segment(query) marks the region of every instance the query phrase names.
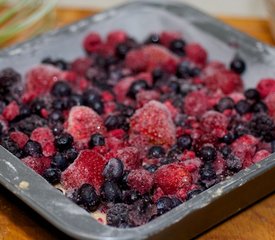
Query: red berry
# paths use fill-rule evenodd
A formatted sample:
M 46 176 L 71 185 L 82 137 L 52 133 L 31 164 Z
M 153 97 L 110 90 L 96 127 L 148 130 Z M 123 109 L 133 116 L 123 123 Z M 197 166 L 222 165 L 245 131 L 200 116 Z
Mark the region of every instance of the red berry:
M 207 53 L 205 49 L 200 45 L 196 43 L 192 43 L 185 46 L 185 48 L 186 54 L 189 59 L 195 63 L 201 66 L 204 66 L 206 64 L 207 58 Z
M 67 126 L 65 126 L 65 130 L 73 136 L 75 141 L 79 143 L 80 145 L 83 144 L 87 144 L 92 134 L 99 133 L 103 134 L 105 133 L 105 129 L 104 124 L 102 119 L 95 111 L 88 107 L 82 106 L 75 106 L 70 110 L 68 118 Z
M 137 110 L 130 120 L 130 128 L 133 133 L 140 134 L 145 136 L 154 144 L 164 144 L 171 145 L 175 142 L 176 138 L 176 130 L 169 111 L 165 105 L 159 102 L 152 100 L 141 108 Z
M 137 105 L 140 108 L 141 107 L 152 100 L 158 100 L 160 96 L 159 92 L 152 90 L 141 90 L 141 91 L 137 93 L 136 97 Z
M 84 39 L 83 43 L 83 47 L 86 51 L 86 52 L 90 53 L 97 52 L 97 51 L 99 48 L 102 42 L 101 38 L 99 34 L 95 32 L 92 32 L 88 34 Z
M 129 52 L 126 56 L 125 61 L 126 68 L 127 67 L 135 71 L 141 71 L 145 70 L 146 66 L 146 58 L 144 52 L 139 49 L 135 49 L 130 51 Z
M 128 37 L 126 33 L 127 32 L 125 32 L 121 30 L 116 30 L 118 31 L 113 31 L 108 34 L 107 36 L 107 40 L 108 44 L 112 45 L 113 47 L 120 43 L 124 42 L 126 41 Z
M 105 158 L 101 155 L 92 150 L 85 150 L 80 152 L 79 156 L 77 158 L 62 174 L 61 178 L 61 182 L 65 189 L 75 189 L 81 187 L 85 183 L 91 184 L 98 192 L 102 185 L 104 180 L 102 174 L 104 168 L 106 164 Z
M 159 198 L 163 197 L 165 195 L 161 188 L 158 187 L 154 192 L 153 196 L 152 197 L 153 202 L 156 203 L 157 202 Z
M 27 157 L 22 159 L 22 163 L 23 162 L 29 167 L 35 171 L 36 173 L 40 174 L 40 175 L 44 173 L 44 171 L 50 167 L 51 163 L 51 159 L 46 157 L 37 158 L 29 156 Z
M 207 111 L 208 107 L 206 103 L 207 103 L 208 99 L 206 95 L 201 91 L 195 91 L 190 93 L 185 97 L 184 102 L 184 109 L 183 109 L 186 114 L 193 116 L 200 116 Z
M 144 194 L 150 191 L 154 183 L 154 180 L 151 174 L 147 171 L 143 169 L 135 169 L 137 170 L 132 170 L 129 174 L 127 178 L 127 184 L 133 189 L 137 191 L 142 194 Z
M 163 31 L 160 36 L 160 40 L 161 44 L 167 47 L 169 47 L 171 42 L 174 40 L 180 39 L 181 38 L 181 34 L 178 32 L 173 32 Z
M 270 152 L 266 150 L 259 150 L 261 151 L 257 151 L 252 160 L 253 163 L 256 163 L 261 161 L 270 155 Z
M 85 75 L 88 69 L 92 64 L 92 60 L 90 58 L 82 57 L 83 58 L 78 58 L 74 60 L 71 64 L 71 70 L 82 76 Z
M 262 98 L 264 98 L 270 94 L 270 93 L 274 93 L 275 91 L 275 79 L 263 79 L 258 82 L 260 83 L 258 83 L 256 88 L 260 94 Z
M 18 104 L 17 105 L 16 101 L 13 101 L 9 103 L 4 109 L 2 114 L 4 118 L 8 121 L 10 121 L 14 119 L 14 118 L 20 114 L 20 110 Z
M 26 144 L 29 139 L 29 137 L 25 134 L 23 132 L 17 131 L 12 132 L 10 134 L 10 138 L 20 147 L 18 148 L 23 148 L 25 144 Z
M 183 165 L 177 163 L 173 163 L 171 164 L 165 165 L 159 168 L 155 173 L 155 180 L 156 186 L 161 188 L 165 194 L 176 194 L 176 192 L 182 189 L 189 189 L 192 183 L 192 177 Z
M 32 133 L 30 139 L 39 143 L 40 143 L 41 146 L 43 151 L 43 155 L 47 157 L 52 156 L 54 155 L 56 151 L 54 143 L 54 136 L 51 130 L 47 127 L 39 127 L 41 128 L 36 128 Z
M 265 102 L 267 106 L 269 113 L 274 120 L 275 118 L 275 103 L 274 105 L 275 101 L 275 93 L 271 93 L 266 97 Z

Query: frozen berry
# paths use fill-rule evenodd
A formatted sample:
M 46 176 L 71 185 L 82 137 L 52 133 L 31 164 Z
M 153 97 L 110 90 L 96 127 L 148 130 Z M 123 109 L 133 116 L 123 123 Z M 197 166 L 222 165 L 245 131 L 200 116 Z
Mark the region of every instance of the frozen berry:
M 258 83 L 256 88 L 258 92 L 259 92 L 261 97 L 264 98 L 268 96 L 270 94 L 275 92 L 275 79 L 261 79 Z
M 20 114 L 20 110 L 18 104 L 17 105 L 16 101 L 13 101 L 9 103 L 4 109 L 2 113 L 3 117 L 8 121 L 12 121 L 13 120 Z
M 22 159 L 22 162 L 32 169 L 37 173 L 42 175 L 49 167 L 50 169 L 51 160 L 50 158 L 44 157 L 38 157 L 40 158 L 34 157 L 29 156 Z
M 72 90 L 71 89 L 71 88 L 67 82 L 63 81 L 57 81 L 53 86 L 51 90 L 51 94 L 54 96 L 58 97 L 62 97 L 69 96 L 70 95 Z
M 194 189 L 196 190 L 192 190 L 187 193 L 187 198 L 186 199 L 188 200 L 194 197 L 202 192 L 202 190 L 200 189 Z
M 87 53 L 93 53 L 99 50 L 99 48 L 102 42 L 100 35 L 94 32 L 91 32 L 84 38 L 83 45 L 84 48 Z
M 186 79 L 190 77 L 190 67 L 189 62 L 185 61 L 181 62 L 180 64 L 178 64 L 176 72 L 177 77 L 181 78 Z
M 56 137 L 55 141 L 55 145 L 58 149 L 62 151 L 68 149 L 72 146 L 74 140 L 72 136 L 68 133 L 62 133 L 62 134 Z
M 53 156 L 52 160 L 51 165 L 53 168 L 57 168 L 61 170 L 62 171 L 63 171 L 68 167 L 68 163 L 64 156 L 62 154 L 58 153 L 54 156 Z
M 246 69 L 246 65 L 244 61 L 239 57 L 235 57 L 231 63 L 230 64 L 230 69 L 235 72 L 239 74 L 242 74 Z
M 258 101 L 260 99 L 260 95 L 258 91 L 255 89 L 254 89 L 250 88 L 252 89 L 247 89 L 244 93 L 245 97 L 250 100 L 254 100 Z
M 216 152 L 215 148 L 209 146 L 205 146 L 203 147 L 202 147 L 199 154 L 202 159 L 207 162 L 212 161 L 214 161 L 215 160 L 217 156 L 217 152 Z
M 184 48 L 185 46 L 185 42 L 181 39 L 178 39 L 171 41 L 170 46 L 170 50 L 176 54 L 180 56 L 184 56 L 185 54 Z
M 106 166 L 105 166 L 103 171 L 103 175 L 106 180 L 111 180 L 109 181 L 116 180 L 117 180 L 121 178 L 123 174 L 124 170 L 124 166 L 122 161 L 119 159 L 115 158 L 111 158 L 108 162 Z
M 92 135 L 90 139 L 89 144 L 90 148 L 92 148 L 96 146 L 104 146 L 105 144 L 105 140 L 104 136 L 98 133 L 96 133 Z
M 156 165 L 151 165 L 147 166 L 144 166 L 144 167 L 148 172 L 153 173 L 158 169 L 158 166 Z
M 200 170 L 201 179 L 204 180 L 211 180 L 216 178 L 216 174 L 214 168 L 209 164 L 205 164 Z
M 167 212 L 173 208 L 173 200 L 172 202 L 171 198 L 167 197 L 161 197 L 161 199 L 160 197 L 156 203 L 158 214 L 159 215 L 161 215 Z
M 118 185 L 114 182 L 113 182 L 108 181 L 104 183 L 102 187 L 102 196 L 105 201 L 110 202 L 117 203 L 122 201 L 122 193 Z
M 140 198 L 140 194 L 137 192 L 133 190 L 126 190 L 128 191 L 124 191 L 123 194 L 123 202 L 127 204 L 131 204 L 138 200 Z
M 229 146 L 225 145 L 221 147 L 220 151 L 225 159 L 231 154 L 232 150 Z
M 90 107 L 99 114 L 102 114 L 104 110 L 104 105 L 102 101 L 101 96 L 99 94 L 92 90 L 88 90 L 83 93 L 83 102 L 85 106 L 89 106 Z
M 129 174 L 127 178 L 127 182 L 130 187 L 135 190 L 142 194 L 149 192 L 153 186 L 154 182 L 154 180 L 151 174 L 147 171 L 143 169 L 135 169 L 137 170 L 132 170 Z
M 207 54 L 206 50 L 199 44 L 197 43 L 190 43 L 185 46 L 186 55 L 192 62 L 193 62 L 199 65 L 205 66 L 204 65 L 206 64 L 208 55 Z
M 48 168 L 43 174 L 43 176 L 49 183 L 54 184 L 55 184 L 60 182 L 61 172 L 59 169 L 55 168 Z
M 23 150 L 26 155 L 34 157 L 38 157 L 42 156 L 42 149 L 41 145 L 37 142 L 35 141 L 29 140 L 25 145 L 23 149 Z
M 150 35 L 149 36 L 146 40 L 145 43 L 150 44 L 150 43 L 153 44 L 159 44 L 160 42 L 160 38 L 159 34 L 154 33 Z
M 216 104 L 216 108 L 219 112 L 223 112 L 225 110 L 229 109 L 233 109 L 235 104 L 232 98 L 228 97 L 223 97 L 225 98 L 220 99 L 217 105 Z
M 108 116 L 105 120 L 104 124 L 107 129 L 107 130 L 111 130 L 119 128 L 119 127 L 121 123 L 119 116 L 115 115 L 112 115 Z
M 252 105 L 252 111 L 256 113 L 262 112 L 266 112 L 268 111 L 268 107 L 267 106 L 264 102 L 260 101 Z
M 143 89 L 149 89 L 149 87 L 146 81 L 144 80 L 138 80 L 134 82 L 133 82 L 128 91 L 127 96 L 128 96 L 134 99 L 136 98 L 136 94 Z
M 177 139 L 177 147 L 182 150 L 186 150 L 185 149 L 189 150 L 192 146 L 192 141 L 193 141 L 190 135 L 184 134 L 186 135 L 179 136 Z
M 150 158 L 160 158 L 164 156 L 165 154 L 165 149 L 163 147 L 159 146 L 153 146 L 148 150 L 147 157 Z
M 15 142 L 10 138 L 5 138 L 1 139 L 1 145 L 5 148 L 10 152 L 16 156 L 16 157 L 21 158 L 23 156 L 23 152 L 19 147 L 17 143 Z
M 119 43 L 116 47 L 116 56 L 121 59 L 124 59 L 127 53 L 130 49 L 128 45 L 125 43 Z
M 62 153 L 64 157 L 68 162 L 72 163 L 77 157 L 79 153 L 76 149 L 72 147 L 73 148 L 66 149 L 68 150 L 63 151 L 63 153 Z
M 116 203 L 118 204 L 115 204 L 111 207 L 108 210 L 106 214 L 107 224 L 111 226 L 118 227 L 124 227 L 124 228 L 129 226 L 129 211 L 130 207 L 126 204 L 120 203 Z
M 228 133 L 224 135 L 221 139 L 221 141 L 227 144 L 230 144 L 234 141 L 235 137 L 233 133 L 232 132 L 228 132 Z
M 241 170 L 242 168 L 242 161 L 236 156 L 232 154 L 230 154 L 226 159 L 226 163 L 227 167 L 230 171 L 237 172 Z
M 25 134 L 19 131 L 15 131 L 10 133 L 10 139 L 16 143 L 20 149 L 22 149 L 29 139 L 29 137 Z M 1 130 L 2 125 L 0 125 L 0 133 L 2 129 Z M 0 135 L 1 137 L 1 132 Z
M 251 105 L 245 100 L 241 100 L 236 104 L 235 108 L 237 112 L 241 115 L 245 114 L 246 113 L 250 112 L 251 108 Z
M 92 185 L 88 184 L 84 184 L 78 189 L 77 194 L 77 203 L 85 208 L 86 210 L 90 211 L 94 212 L 93 211 L 97 210 L 98 207 L 100 203 L 100 199 L 96 192 L 94 187 Z

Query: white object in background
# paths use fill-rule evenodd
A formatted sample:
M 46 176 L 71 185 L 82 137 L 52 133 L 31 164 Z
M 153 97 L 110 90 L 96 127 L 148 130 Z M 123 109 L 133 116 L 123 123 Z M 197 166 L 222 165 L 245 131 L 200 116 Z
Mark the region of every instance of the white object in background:
M 202 10 L 210 14 L 215 15 L 225 15 L 245 17 L 265 17 L 267 16 L 263 0 L 177 0 L 180 1 L 185 2 Z M 103 9 L 118 5 L 119 4 L 127 2 L 127 0 L 76 0 L 78 1 L 72 0 L 59 0 L 59 5 L 69 7 L 94 8 Z

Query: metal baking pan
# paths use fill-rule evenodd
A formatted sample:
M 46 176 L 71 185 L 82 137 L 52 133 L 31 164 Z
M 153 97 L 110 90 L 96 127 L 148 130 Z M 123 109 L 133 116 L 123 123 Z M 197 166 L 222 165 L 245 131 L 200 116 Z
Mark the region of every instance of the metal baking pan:
M 18 159 L 0 146 L 0 182 L 7 188 L 56 227 L 72 237 L 79 239 L 97 239 L 128 240 L 149 238 L 154 239 L 189 239 L 199 234 L 275 190 L 274 178 L 275 174 L 275 155 L 273 154 L 261 162 L 241 171 L 232 177 L 214 186 L 169 212 L 142 226 L 130 229 L 119 229 L 103 225 L 94 220 L 89 214 L 65 197 L 42 178 L 26 166 Z M 204 45 L 210 54 L 210 59 L 215 59 L 228 63 L 237 52 L 247 63 L 248 69 L 244 77 L 245 85 L 249 87 L 254 86 L 260 78 L 275 76 L 275 50 L 268 46 L 248 36 L 185 4 L 166 1 L 135 1 L 112 9 L 88 18 L 56 31 L 48 33 L 14 47 L 4 50 L 0 54 L 0 64 L 1 68 L 12 66 L 22 74 L 32 66 L 36 64 L 45 56 L 62 57 L 69 60 L 82 54 L 81 42 L 86 33 L 92 30 L 104 35 L 111 30 L 119 28 L 127 31 L 131 35 L 140 40 L 144 39 L 149 33 L 165 30 L 173 30 L 180 31 L 187 40 L 195 41 Z

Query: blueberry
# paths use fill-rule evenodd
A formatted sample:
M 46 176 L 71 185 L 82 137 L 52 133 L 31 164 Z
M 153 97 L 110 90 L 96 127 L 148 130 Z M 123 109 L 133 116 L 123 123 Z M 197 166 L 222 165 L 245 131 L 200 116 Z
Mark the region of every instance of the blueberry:
M 54 65 L 54 61 L 49 57 L 45 57 L 47 58 L 42 59 L 41 63 L 44 64 Z
M 105 144 L 105 137 L 102 135 L 98 133 L 96 133 L 92 135 L 90 139 L 89 144 L 90 148 L 92 148 L 96 146 L 104 146 Z
M 173 200 L 172 202 L 171 198 L 167 197 L 162 197 L 157 200 L 156 204 L 158 215 L 161 215 L 167 212 L 173 208 Z
M 249 112 L 250 112 L 251 108 L 251 106 L 248 101 L 244 100 L 240 100 L 235 106 L 236 111 L 241 115 L 245 114 Z
M 206 164 L 202 166 L 200 170 L 201 179 L 204 180 L 212 180 L 216 178 L 216 174 L 213 168 L 210 164 Z
M 57 110 L 55 111 L 54 111 L 49 115 L 48 119 L 53 122 L 64 122 L 64 117 L 62 112 Z
M 144 170 L 145 169 L 151 173 L 154 173 L 158 168 L 158 166 L 153 164 L 151 165 L 144 166 Z
M 135 99 L 136 95 L 140 90 L 145 89 L 145 90 L 150 88 L 149 87 L 146 81 L 141 79 L 142 80 L 138 80 L 134 82 L 133 82 L 129 88 L 127 95 L 129 97 L 133 99 Z
M 258 101 L 260 99 L 260 95 L 258 91 L 255 89 L 247 89 L 244 93 L 245 97 L 250 100 L 253 100 Z
M 66 150 L 62 153 L 62 154 L 67 161 L 71 163 L 74 162 L 74 161 L 78 156 L 79 153 L 78 152 L 75 148 L 70 148 Z
M 104 103 L 100 100 L 94 102 L 93 103 L 90 107 L 96 112 L 99 114 L 102 114 L 104 111 Z
M 231 154 L 232 150 L 229 146 L 225 145 L 221 147 L 220 151 L 222 154 L 224 158 L 226 158 Z
M 159 146 L 153 146 L 148 150 L 147 157 L 150 158 L 160 158 L 164 156 L 165 156 L 165 149 L 163 147 Z
M 187 150 L 191 149 L 193 140 L 192 139 L 190 135 L 185 134 L 183 135 L 179 137 L 178 136 L 177 143 L 177 147 L 182 150 L 189 149 Z
M 21 107 L 20 105 L 20 119 L 22 119 L 30 116 L 32 112 L 31 111 L 30 107 L 26 105 L 22 105 Z
M 122 115 L 126 117 L 130 117 L 135 113 L 135 109 L 133 107 L 129 106 L 125 106 L 125 108 L 124 106 L 121 112 Z
M 226 164 L 228 169 L 234 172 L 237 172 L 241 170 L 242 168 L 242 163 L 240 159 L 241 158 L 239 158 L 234 155 L 230 154 L 226 159 Z
M 111 226 L 118 227 L 124 227 L 128 225 L 129 223 L 129 209 L 130 209 L 128 205 L 123 203 L 117 203 L 119 204 L 115 204 L 109 208 L 106 214 L 106 216 L 107 224 Z
M 182 202 L 179 198 L 175 197 L 171 197 L 171 199 L 173 203 L 173 208 L 174 208 L 180 205 L 181 203 L 182 205 Z
M 115 52 L 117 57 L 121 59 L 124 59 L 130 49 L 128 45 L 125 43 L 119 43 L 116 47 Z
M 228 97 L 223 97 L 225 98 L 221 98 L 216 106 L 217 111 L 222 112 L 225 110 L 229 109 L 233 109 L 235 104 L 232 98 Z
M 24 153 L 29 156 L 36 157 L 41 157 L 42 155 L 42 149 L 41 145 L 37 142 L 35 141 L 29 140 L 25 145 L 23 148 Z
M 171 41 L 170 46 L 170 50 L 176 54 L 180 56 L 184 56 L 185 55 L 185 51 L 184 48 L 186 43 L 181 39 L 178 39 Z
M 234 130 L 234 136 L 235 134 L 234 138 L 236 138 L 249 133 L 250 132 L 248 126 L 247 127 L 245 123 L 240 123 L 236 125 L 233 130 Z
M 111 115 L 109 116 L 108 116 L 105 120 L 104 124 L 107 129 L 107 130 L 111 130 L 119 128 L 120 122 L 119 122 L 120 120 L 118 116 L 116 115 Z
M 1 140 L 1 145 L 10 152 L 14 155 L 19 158 L 23 157 L 23 153 L 21 149 L 19 147 L 14 141 L 7 137 L 2 139 Z
M 181 89 L 180 83 L 176 81 L 169 81 L 168 85 L 172 92 L 176 93 L 176 94 L 180 93 Z
M 199 76 L 201 72 L 201 69 L 197 67 L 193 68 L 191 68 L 189 72 L 190 76 L 193 77 Z
M 186 201 L 187 200 L 188 200 L 201 193 L 203 191 L 200 189 L 194 189 L 196 190 L 192 190 L 187 193 Z
M 42 109 L 46 107 L 46 105 L 44 101 L 39 99 L 36 99 L 33 103 L 32 101 L 31 108 L 32 112 L 38 115 L 40 115 Z
M 61 174 L 61 173 L 60 169 L 54 168 L 48 168 L 47 171 L 46 169 L 42 175 L 49 183 L 54 184 L 55 184 L 60 182 Z
M 123 201 L 122 200 L 122 193 L 118 185 L 114 182 L 113 182 L 108 181 L 104 183 L 102 187 L 102 195 L 103 199 L 107 202 L 111 202 L 115 203 Z
M 54 96 L 58 97 L 62 97 L 69 96 L 71 94 L 72 90 L 68 83 L 64 81 L 57 81 L 53 86 L 51 90 L 51 94 Z
M 62 154 L 58 153 L 57 154 L 53 156 L 51 164 L 51 168 L 52 167 L 62 170 L 60 171 L 64 171 L 68 166 L 68 163 L 64 156 Z
M 190 77 L 190 69 L 189 62 L 183 61 L 185 62 L 181 62 L 177 67 L 176 74 L 177 77 L 182 79 L 186 79 Z
M 6 68 L 0 71 L 0 99 L 1 99 L 10 94 L 11 88 L 14 84 L 18 83 L 21 79 L 21 78 L 20 74 L 15 71 L 14 69 L 10 68 Z
M 24 133 L 28 134 L 29 135 L 31 134 L 33 130 L 39 127 L 42 127 L 46 125 L 46 120 L 37 115 L 31 115 L 31 116 L 24 118 L 26 119 L 20 120 L 20 121 L 16 123 L 16 128 Z
M 69 107 L 78 106 L 83 105 L 83 97 L 79 94 L 72 94 L 69 98 Z
M 239 74 L 242 74 L 246 69 L 246 65 L 244 61 L 240 58 L 239 57 L 235 57 L 231 63 L 230 64 L 230 69 L 235 72 Z
M 267 112 L 268 110 L 268 109 L 265 103 L 261 101 L 259 101 L 252 105 L 252 111 L 255 113 L 263 112 Z
M 60 135 L 56 137 L 55 142 L 55 146 L 61 151 L 63 151 L 70 148 L 72 145 L 74 140 L 72 136 L 68 133 L 64 133 L 60 134 Z
M 123 174 L 124 168 L 123 162 L 119 159 L 115 158 L 111 158 L 108 162 L 106 166 L 105 166 L 102 174 L 106 180 L 117 180 L 121 178 Z
M 68 99 L 64 98 L 60 99 L 62 98 L 56 98 L 58 99 L 54 99 L 54 101 L 52 103 L 52 108 L 56 110 L 64 110 L 68 109 L 69 105 L 69 103 Z
M 61 123 L 57 123 L 52 127 L 52 131 L 55 136 L 57 136 L 61 134 L 63 132 L 64 128 L 62 124 Z
M 78 189 L 77 194 L 77 203 L 85 208 L 85 209 L 89 211 L 96 211 L 100 203 L 100 199 L 98 195 L 97 195 L 94 187 L 89 184 L 84 184 Z
M 221 138 L 221 142 L 223 142 L 227 144 L 231 144 L 235 139 L 235 137 L 233 133 L 231 132 L 229 132 Z
M 206 146 L 202 147 L 199 154 L 202 159 L 207 162 L 212 161 L 214 161 L 215 160 L 217 156 L 217 152 L 216 152 L 215 148 L 214 148 L 210 146 Z
M 126 190 L 128 191 L 124 191 L 123 194 L 123 202 L 129 204 L 131 204 L 138 200 L 140 198 L 140 194 L 137 192 L 133 190 Z
M 104 105 L 102 101 L 101 97 L 98 93 L 93 90 L 88 90 L 83 93 L 83 104 L 90 107 L 94 110 L 99 114 L 102 114 L 104 110 Z
M 58 60 L 53 61 L 54 66 L 55 66 L 60 69 L 63 70 L 67 70 L 68 69 L 68 65 L 66 61 L 62 59 L 58 59 Z
M 154 33 L 150 35 L 145 42 L 145 43 L 150 44 L 160 44 L 160 36 L 157 34 Z
M 152 73 L 153 82 L 155 83 L 163 78 L 164 74 L 165 74 L 163 70 L 161 68 L 157 68 L 153 70 Z

